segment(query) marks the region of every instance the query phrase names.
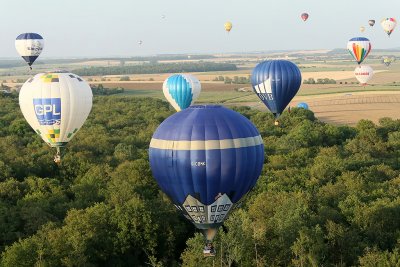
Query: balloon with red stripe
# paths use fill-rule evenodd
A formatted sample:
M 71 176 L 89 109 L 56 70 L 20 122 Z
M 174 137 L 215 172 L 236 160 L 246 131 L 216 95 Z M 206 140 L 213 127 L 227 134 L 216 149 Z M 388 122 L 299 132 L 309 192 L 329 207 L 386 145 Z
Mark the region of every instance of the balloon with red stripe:
M 370 52 L 372 47 L 369 39 L 368 39 L 364 37 L 356 37 L 354 38 L 353 38 L 348 41 L 347 48 L 349 52 L 359 65 L 363 62 Z

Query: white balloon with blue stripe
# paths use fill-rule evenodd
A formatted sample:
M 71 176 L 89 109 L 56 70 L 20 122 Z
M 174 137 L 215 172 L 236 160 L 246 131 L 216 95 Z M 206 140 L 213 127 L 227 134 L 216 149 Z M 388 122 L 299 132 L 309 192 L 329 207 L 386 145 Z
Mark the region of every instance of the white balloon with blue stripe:
M 193 104 L 195 100 L 199 97 L 201 90 L 201 85 L 199 81 L 195 76 L 188 74 L 174 74 L 169 77 L 164 81 L 163 86 L 163 91 L 164 95 L 171 105 L 178 111 L 180 111 L 187 108 Z
M 22 33 L 16 38 L 15 42 L 15 46 L 17 51 L 22 58 L 27 62 L 30 67 L 39 56 L 41 53 L 44 47 L 44 41 L 42 36 L 36 33 Z

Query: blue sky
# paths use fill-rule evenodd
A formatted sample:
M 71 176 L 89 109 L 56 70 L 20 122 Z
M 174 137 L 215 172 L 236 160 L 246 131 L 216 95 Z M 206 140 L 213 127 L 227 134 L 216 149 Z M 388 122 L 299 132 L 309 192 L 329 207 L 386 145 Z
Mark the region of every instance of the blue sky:
M 357 36 L 364 36 L 371 39 L 373 48 L 389 48 L 400 47 L 400 25 L 389 39 L 383 31 L 379 22 L 384 17 L 394 17 L 400 19 L 400 0 L 379 1 L 375 0 L 257 0 L 124 0 L 0 0 L 2 13 L 0 17 L 0 29 L 2 36 L 0 47 L 0 57 L 18 57 L 13 44 L 15 37 L 21 32 L 38 32 L 45 38 L 45 49 L 41 57 L 86 57 L 135 56 L 169 53 L 222 53 L 276 50 L 320 49 L 345 48 L 348 39 Z M 228 20 L 234 24 L 230 34 L 225 34 L 223 24 Z M 307 12 L 311 15 L 306 24 L 300 20 L 301 12 Z M 370 18 L 377 20 L 375 28 L 370 28 L 367 23 Z M 362 35 L 358 30 L 363 24 L 367 30 Z M 138 40 L 143 40 L 143 45 L 138 45 Z M 165 13 L 166 19 L 160 18 Z

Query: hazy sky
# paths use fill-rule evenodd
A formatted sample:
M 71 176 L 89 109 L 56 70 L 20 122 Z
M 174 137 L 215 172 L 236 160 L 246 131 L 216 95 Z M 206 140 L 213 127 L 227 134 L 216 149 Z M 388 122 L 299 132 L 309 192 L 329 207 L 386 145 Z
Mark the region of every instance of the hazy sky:
M 37 32 L 45 38 L 45 49 L 41 57 L 86 57 L 134 56 L 169 53 L 209 53 L 277 50 L 320 49 L 345 48 L 350 37 L 361 36 L 369 37 L 374 48 L 389 48 L 400 47 L 400 24 L 389 39 L 380 26 L 380 20 L 384 17 L 394 17 L 400 19 L 400 0 L 237 0 L 81 0 L 0 0 L 1 6 L 0 26 L 2 41 L 0 45 L 0 57 L 17 57 L 14 45 L 15 36 L 23 32 Z M 225 33 L 223 25 L 228 20 L 234 24 L 230 34 Z M 311 16 L 305 24 L 300 18 L 301 12 L 308 12 Z M 368 18 L 378 21 L 373 29 L 367 26 Z M 366 27 L 366 32 L 360 34 L 359 29 L 362 25 Z M 139 45 L 138 40 L 143 40 L 143 44 Z M 161 18 L 164 13 L 166 19 Z

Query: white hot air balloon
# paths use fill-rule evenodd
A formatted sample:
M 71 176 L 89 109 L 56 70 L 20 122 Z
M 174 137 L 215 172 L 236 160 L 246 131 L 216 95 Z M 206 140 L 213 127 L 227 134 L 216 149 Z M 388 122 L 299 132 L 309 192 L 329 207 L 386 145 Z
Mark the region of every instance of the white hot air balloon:
M 18 36 L 15 41 L 15 46 L 17 51 L 20 55 L 27 63 L 32 70 L 32 65 L 37 58 L 38 58 L 42 51 L 44 47 L 44 41 L 42 36 L 36 33 L 23 33 Z
M 74 74 L 62 71 L 57 71 L 49 73 L 40 73 L 27 80 L 22 87 L 19 96 L 19 102 L 21 110 L 26 120 L 35 131 L 49 146 L 57 148 L 57 154 L 55 158 L 56 163 L 60 163 L 60 148 L 66 145 L 72 139 L 83 124 L 91 111 L 92 103 L 92 91 L 88 83 L 78 76 Z
M 381 21 L 381 25 L 383 29 L 387 34 L 390 38 L 390 36 L 394 30 L 397 24 L 397 23 L 396 19 L 392 18 L 385 18 Z
M 361 66 L 357 66 L 354 71 L 355 76 L 360 83 L 360 85 L 366 85 L 372 77 L 374 73 L 373 74 L 373 69 L 368 65 L 359 65 Z

